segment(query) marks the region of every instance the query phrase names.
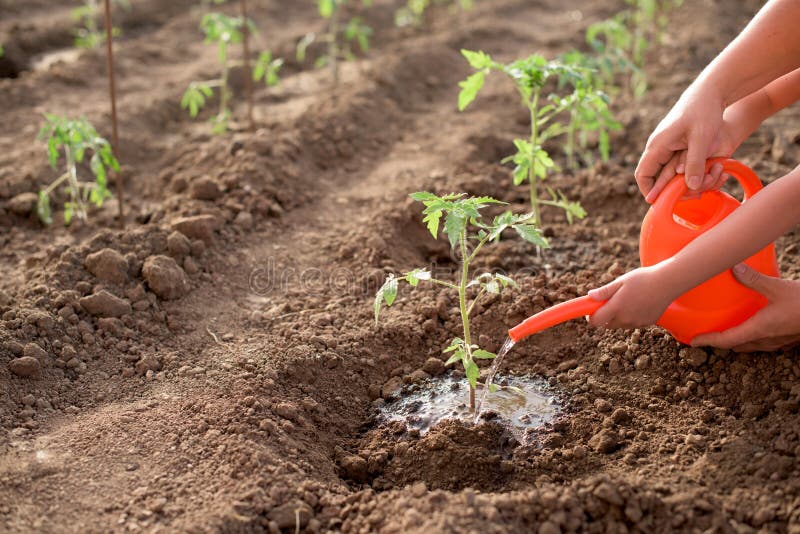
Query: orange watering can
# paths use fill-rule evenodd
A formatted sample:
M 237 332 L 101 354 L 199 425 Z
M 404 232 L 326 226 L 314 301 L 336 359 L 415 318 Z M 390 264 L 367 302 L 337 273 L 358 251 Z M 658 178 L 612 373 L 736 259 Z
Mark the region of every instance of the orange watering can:
M 663 190 L 644 218 L 640 236 L 640 261 L 643 266 L 651 266 L 673 256 L 695 238 L 721 221 L 742 204 L 723 191 L 706 191 L 697 199 L 682 199 L 687 191 L 683 175 L 678 175 Z M 656 323 L 667 330 L 680 342 L 689 344 L 695 336 L 703 333 L 723 331 L 741 323 L 767 304 L 767 300 L 760 294 L 738 283 L 729 269 L 676 298 Z M 562 322 L 592 314 L 605 303 L 585 296 L 556 305 L 529 318 L 509 331 L 509 336 L 514 342 Z M 706 173 L 714 163 L 721 163 L 725 172 L 737 179 L 744 190 L 744 202 L 763 188 L 760 180 L 747 166 L 733 159 L 717 158 L 706 161 Z M 771 244 L 743 262 L 768 276 L 779 276 L 774 244 Z

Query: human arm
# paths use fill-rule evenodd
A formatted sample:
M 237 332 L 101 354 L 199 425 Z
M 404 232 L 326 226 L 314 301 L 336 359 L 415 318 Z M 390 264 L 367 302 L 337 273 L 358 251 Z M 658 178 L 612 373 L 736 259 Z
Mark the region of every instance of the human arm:
M 772 242 L 800 221 L 800 210 L 796 209 L 800 201 L 800 166 L 788 174 L 760 191 L 713 228 L 699 236 L 674 256 L 653 266 L 637 269 L 600 288 L 590 291 L 589 295 L 598 300 L 609 300 L 589 319 L 593 325 L 614 328 L 636 327 L 655 323 L 668 305 L 683 293 L 751 256 Z
M 728 107 L 763 88 L 778 78 L 800 68 L 800 34 L 795 27 L 800 17 L 800 3 L 795 0 L 771 0 L 759 12 L 742 32 L 703 71 L 685 92 L 649 138 L 635 173 L 636 180 L 643 194 L 652 202 L 655 198 L 648 195 L 661 173 L 662 167 L 672 164 L 674 170 L 681 151 L 687 150 L 685 168 L 687 187 L 695 192 L 710 178 L 703 173 L 705 159 L 715 154 L 711 147 L 717 139 L 723 126 L 723 117 Z
M 750 136 L 760 125 L 767 118 L 800 99 L 800 69 L 797 69 L 727 107 L 723 115 L 723 121 L 718 133 L 709 148 L 709 157 L 730 157 L 744 140 Z M 663 189 L 675 175 L 685 173 L 687 151 L 683 150 L 674 154 L 670 161 L 663 166 L 651 189 L 646 194 L 646 202 L 653 203 Z M 695 194 L 687 194 L 687 197 L 698 196 L 701 191 L 720 188 L 728 178 L 728 174 L 722 173 L 722 165 L 714 165 L 705 176 L 700 186 Z

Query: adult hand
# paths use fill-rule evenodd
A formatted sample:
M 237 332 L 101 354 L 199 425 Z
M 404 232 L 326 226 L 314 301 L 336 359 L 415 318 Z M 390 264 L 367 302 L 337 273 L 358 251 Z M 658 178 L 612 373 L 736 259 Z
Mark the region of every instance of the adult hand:
M 721 99 L 690 87 L 651 134 L 635 171 L 635 177 L 640 190 L 648 202 L 652 203 L 669 180 L 677 173 L 685 172 L 687 186 L 690 192 L 698 192 L 703 190 L 703 185 L 712 186 L 721 179 L 721 168 L 715 169 L 716 175 L 705 172 L 705 161 L 721 148 L 721 138 L 720 131 L 723 125 L 724 104 Z
M 738 352 L 773 351 L 800 343 L 800 281 L 787 280 L 767 276 L 743 264 L 739 264 L 733 270 L 734 275 L 740 283 L 760 293 L 770 302 L 749 319 L 737 326 L 723 332 L 703 334 L 695 337 L 692 341 L 692 346 L 709 346 L 732 349 Z

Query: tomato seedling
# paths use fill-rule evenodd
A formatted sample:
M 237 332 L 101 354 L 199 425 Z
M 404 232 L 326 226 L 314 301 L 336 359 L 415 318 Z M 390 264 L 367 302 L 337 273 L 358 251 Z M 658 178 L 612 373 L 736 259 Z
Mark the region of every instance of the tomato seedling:
M 327 29 L 325 33 L 319 36 L 319 40 L 327 44 L 327 49 L 326 53 L 317 57 L 315 61 L 315 67 L 320 68 L 330 65 L 332 76 L 333 86 L 337 87 L 339 83 L 339 61 L 349 61 L 355 59 L 353 44 L 357 44 L 359 49 L 363 52 L 369 51 L 369 40 L 372 34 L 372 29 L 364 23 L 361 17 L 352 17 L 342 29 L 341 24 L 342 8 L 347 4 L 349 0 L 316 0 L 319 13 L 327 22 Z M 308 47 L 317 40 L 317 34 L 309 33 L 302 38 L 297 45 L 296 54 L 298 62 L 304 62 L 307 56 Z M 368 7 L 372 5 L 372 0 L 362 0 L 362 5 Z
M 607 161 L 610 156 L 610 144 L 609 131 L 621 129 L 621 124 L 614 119 L 609 108 L 609 99 L 605 92 L 594 86 L 598 79 L 591 70 L 582 69 L 585 75 L 577 79 L 562 79 L 559 85 L 573 84 L 573 91 L 562 97 L 555 93 L 550 95 L 549 100 L 556 110 L 565 110 L 569 119 L 566 126 L 558 126 L 552 130 L 553 137 L 562 133 L 566 136 L 563 149 L 567 159 L 567 166 L 573 169 L 577 168 L 577 156 L 587 165 L 592 163 L 594 151 L 588 147 L 590 133 L 597 133 L 597 150 L 602 161 Z M 574 64 L 580 68 L 586 64 L 580 60 Z
M 73 30 L 74 38 L 74 43 L 76 47 L 90 49 L 95 48 L 105 42 L 106 36 L 105 32 L 99 29 L 97 23 L 97 19 L 99 15 L 99 4 L 98 0 L 84 0 L 84 4 L 70 11 L 73 19 L 80 26 Z M 113 3 L 127 10 L 131 8 L 129 0 L 112 0 Z M 121 34 L 121 30 L 115 26 L 112 30 L 112 35 L 117 36 Z
M 458 99 L 458 107 L 461 112 L 474 100 L 484 84 L 486 76 L 493 71 L 501 72 L 511 79 L 530 115 L 531 132 L 528 139 L 514 139 L 516 153 L 504 159 L 503 164 L 510 161 L 516 164 L 512 174 L 514 184 L 519 185 L 528 180 L 531 206 L 537 226 L 541 226 L 540 205 L 546 205 L 563 209 L 570 223 L 576 218 L 582 218 L 587 214 L 579 203 L 568 200 L 562 192 L 547 187 L 549 199 L 539 197 L 539 182 L 545 180 L 551 170 L 558 168 L 544 147 L 545 142 L 566 132 L 567 128 L 556 119 L 558 115 L 568 110 L 569 99 L 563 100 L 554 93 L 546 100 L 541 96 L 545 86 L 551 80 L 575 87 L 589 78 L 587 72 L 583 69 L 554 60 L 550 61 L 538 54 L 506 64 L 496 62 L 487 53 L 462 50 L 463 54 L 476 72 L 460 83 L 461 90 Z
M 451 8 L 467 11 L 473 8 L 474 0 L 407 0 L 406 4 L 398 9 L 395 13 L 395 24 L 399 27 L 411 26 L 420 27 L 424 22 L 426 10 L 433 4 L 449 4 Z
M 485 221 L 480 211 L 490 205 L 505 204 L 490 197 L 466 197 L 462 194 L 451 194 L 440 196 L 427 192 L 416 192 L 410 197 L 424 204 L 423 220 L 434 239 L 438 239 L 440 228 L 460 258 L 459 274 L 456 282 L 434 278 L 430 270 L 418 268 L 399 276 L 390 275 L 377 293 L 374 302 L 375 321 L 377 326 L 382 303 L 390 306 L 395 302 L 398 291 L 398 282 L 405 282 L 414 287 L 424 281 L 456 291 L 458 295 L 463 337 L 455 337 L 443 352 L 450 355 L 445 365 L 461 362 L 469 384 L 469 403 L 471 411 L 475 410 L 475 389 L 480 372 L 475 359 L 493 359 L 495 354 L 481 348 L 472 342 L 469 316 L 480 298 L 486 293 L 499 294 L 505 287 L 517 285 L 512 279 L 499 273 L 484 273 L 470 279 L 470 267 L 485 244 L 498 242 L 504 230 L 513 229 L 525 240 L 543 249 L 549 246 L 532 214 L 518 215 L 506 212 L 493 218 L 491 222 Z M 472 299 L 468 293 L 473 289 L 477 290 Z
M 120 166 L 112 151 L 110 144 L 98 134 L 94 127 L 84 118 L 77 120 L 46 114 L 46 122 L 39 134 L 38 139 L 46 141 L 49 164 L 55 169 L 63 151 L 66 162 L 64 173 L 52 183 L 40 191 L 38 196 L 37 213 L 41 221 L 47 225 L 52 224 L 50 194 L 59 186 L 63 184 L 69 200 L 64 203 L 64 222 L 68 225 L 76 217 L 83 220 L 87 220 L 87 204 L 93 204 L 100 208 L 111 195 L 107 188 L 108 169 L 119 172 Z M 77 166 L 84 161 L 90 152 L 89 166 L 95 178 L 93 182 L 83 182 L 78 178 Z
M 205 105 L 207 99 L 214 95 L 213 88 L 219 88 L 219 109 L 217 114 L 211 118 L 212 132 L 216 134 L 224 134 L 228 130 L 231 113 L 230 105 L 231 91 L 229 85 L 229 70 L 238 63 L 230 61 L 229 54 L 230 45 L 242 42 L 244 36 L 243 31 L 245 24 L 252 35 L 256 30 L 253 22 L 240 17 L 233 17 L 219 13 L 208 13 L 202 18 L 201 27 L 207 44 L 217 44 L 218 56 L 221 66 L 221 76 L 216 79 L 191 83 L 181 99 L 181 107 L 188 110 L 191 117 L 196 117 Z M 272 57 L 269 50 L 261 53 L 253 68 L 252 75 L 255 81 L 264 81 L 268 86 L 277 84 L 279 80 L 278 73 L 283 63 L 282 59 Z

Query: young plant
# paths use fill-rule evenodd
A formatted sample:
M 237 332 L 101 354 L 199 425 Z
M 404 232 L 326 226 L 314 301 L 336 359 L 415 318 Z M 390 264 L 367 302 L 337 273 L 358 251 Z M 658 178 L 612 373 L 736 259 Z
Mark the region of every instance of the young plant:
M 230 69 L 238 63 L 230 60 L 229 55 L 230 46 L 242 42 L 245 23 L 249 32 L 254 34 L 255 28 L 253 22 L 240 17 L 233 17 L 219 13 L 209 13 L 204 16 L 201 22 L 201 28 L 205 35 L 205 43 L 216 44 L 218 49 L 218 56 L 221 66 L 221 76 L 216 79 L 191 83 L 181 99 L 181 107 L 188 110 L 191 117 L 196 117 L 205 105 L 207 99 L 214 95 L 213 87 L 219 89 L 219 112 L 211 118 L 212 132 L 216 134 L 223 134 L 227 132 L 231 115 L 230 103 L 231 93 L 229 82 Z M 283 60 L 272 58 L 271 53 L 266 51 L 261 53 L 253 69 L 252 76 L 255 81 L 264 80 L 267 85 L 274 85 L 279 82 L 278 73 Z
M 363 52 L 369 51 L 369 39 L 372 34 L 372 29 L 364 23 L 362 17 L 352 17 L 342 29 L 341 24 L 342 9 L 350 0 L 317 0 L 319 14 L 327 21 L 327 30 L 323 35 L 319 36 L 319 40 L 327 44 L 327 52 L 316 59 L 315 65 L 318 69 L 330 65 L 332 76 L 333 86 L 338 88 L 339 80 L 339 61 L 349 61 L 355 59 L 353 44 L 357 44 L 359 49 Z M 297 46 L 296 54 L 298 62 L 305 62 L 308 47 L 318 39 L 315 33 L 309 33 L 302 38 Z M 362 4 L 367 7 L 372 5 L 372 0 L 362 0 Z
M 451 8 L 467 11 L 473 8 L 474 0 L 407 0 L 406 4 L 398 9 L 395 13 L 395 23 L 397 27 L 413 26 L 418 27 L 423 24 L 426 10 L 433 4 L 450 4 Z
M 635 62 L 630 51 L 633 45 L 634 37 L 627 26 L 627 16 L 625 12 L 614 17 L 592 24 L 587 28 L 585 37 L 594 54 L 585 56 L 582 64 L 595 71 L 595 87 L 613 94 L 618 93 L 617 77 L 621 75 L 629 77 L 628 86 L 635 97 L 640 97 L 646 92 L 647 86 L 646 76 L 640 65 Z M 577 64 L 578 57 L 565 55 L 565 59 Z
M 87 220 L 87 204 L 93 204 L 100 208 L 111 195 L 107 188 L 108 168 L 118 173 L 120 168 L 109 143 L 99 135 L 93 126 L 84 118 L 77 120 L 46 114 L 46 122 L 39 134 L 38 139 L 46 140 L 49 164 L 55 169 L 62 153 L 65 159 L 65 173 L 44 189 L 40 190 L 38 198 L 37 213 L 41 221 L 47 225 L 52 224 L 50 194 L 62 184 L 69 200 L 64 203 L 64 222 L 68 225 L 76 217 L 83 220 Z M 82 182 L 78 176 L 77 166 L 85 160 L 90 152 L 89 166 L 94 178 L 94 182 Z
M 73 19 L 79 26 L 73 30 L 74 38 L 74 43 L 76 47 L 90 49 L 95 48 L 105 42 L 106 36 L 105 31 L 98 29 L 97 20 L 99 13 L 99 0 L 84 0 L 83 5 L 72 10 L 71 15 Z M 112 0 L 113 3 L 127 10 L 131 9 L 129 0 Z M 122 31 L 118 28 L 114 27 L 112 30 L 112 36 L 118 36 Z
M 545 249 L 548 245 L 532 215 L 516 215 L 506 212 L 493 218 L 491 222 L 485 221 L 480 211 L 490 205 L 504 203 L 489 197 L 466 197 L 462 194 L 448 194 L 440 197 L 428 192 L 418 192 L 409 196 L 425 205 L 423 221 L 434 238 L 438 238 L 440 229 L 447 237 L 452 248 L 457 250 L 460 263 L 456 282 L 438 279 L 427 269 L 415 269 L 400 276 L 390 275 L 376 294 L 374 305 L 375 320 L 377 325 L 382 304 L 390 306 L 396 301 L 399 282 L 405 282 L 414 288 L 421 282 L 428 282 L 457 292 L 463 336 L 454 338 L 443 352 L 450 355 L 445 365 L 461 362 L 469 384 L 469 404 L 471 412 L 475 410 L 475 389 L 480 372 L 475 359 L 493 359 L 495 354 L 485 350 L 473 343 L 469 317 L 479 299 L 486 293 L 498 294 L 503 288 L 516 285 L 512 279 L 499 273 L 483 273 L 471 279 L 470 267 L 484 246 L 498 241 L 505 229 L 513 229 L 525 240 Z
M 569 101 L 562 101 L 555 93 L 546 98 L 542 94 L 547 82 L 569 80 L 574 87 L 589 75 L 582 69 L 556 61 L 550 61 L 537 54 L 506 64 L 496 62 L 487 53 L 462 50 L 463 54 L 476 72 L 460 83 L 461 90 L 458 99 L 458 107 L 461 112 L 474 100 L 484 84 L 486 76 L 494 71 L 503 73 L 513 82 L 521 97 L 522 104 L 529 110 L 531 129 L 528 139 L 514 139 L 516 153 L 504 159 L 503 163 L 510 161 L 516 164 L 512 175 L 515 186 L 528 181 L 532 211 L 536 225 L 541 226 L 540 205 L 546 205 L 563 209 L 570 223 L 576 218 L 582 218 L 587 214 L 578 202 L 569 201 L 561 192 L 548 188 L 549 199 L 539 197 L 539 185 L 556 166 L 550 155 L 544 147 L 545 142 L 565 133 L 568 129 L 557 120 L 559 114 L 567 110 Z
M 578 167 L 577 157 L 581 158 L 586 164 L 592 164 L 594 151 L 588 147 L 589 135 L 594 132 L 597 136 L 597 149 L 602 161 L 607 161 L 610 156 L 610 146 L 609 131 L 621 129 L 621 125 L 614 119 L 609 108 L 609 100 L 607 94 L 593 85 L 599 80 L 590 70 L 586 75 L 576 80 L 569 77 L 560 81 L 559 88 L 572 84 L 572 92 L 563 97 L 553 93 L 549 98 L 556 110 L 566 110 L 569 120 L 563 132 L 566 137 L 563 149 L 567 159 L 568 167 L 574 169 Z M 583 67 L 583 62 L 575 64 Z

